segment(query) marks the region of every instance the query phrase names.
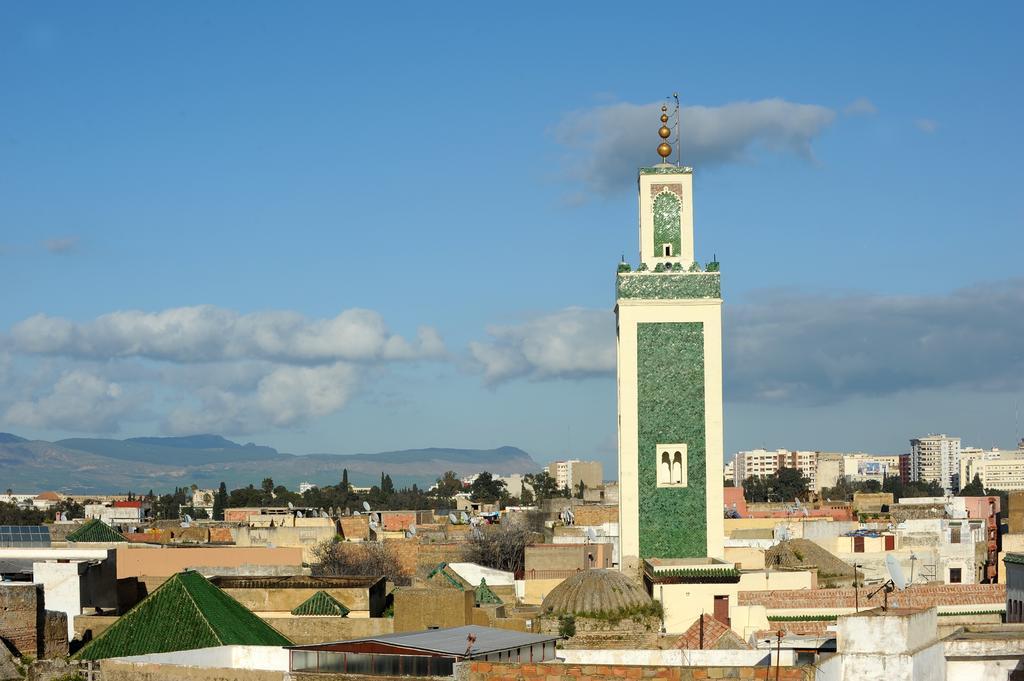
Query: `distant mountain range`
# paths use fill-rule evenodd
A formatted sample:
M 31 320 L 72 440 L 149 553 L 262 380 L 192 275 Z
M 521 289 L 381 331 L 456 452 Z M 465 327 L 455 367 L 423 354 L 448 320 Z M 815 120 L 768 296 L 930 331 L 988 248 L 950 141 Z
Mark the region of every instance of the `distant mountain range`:
M 336 484 L 347 467 L 351 484 L 359 487 L 379 483 L 381 471 L 389 474 L 396 486 L 430 485 L 448 469 L 463 475 L 486 470 L 496 474 L 536 471 L 540 466 L 524 451 L 510 445 L 489 450 L 434 448 L 345 455 L 326 453 L 299 455 L 280 452 L 271 447 L 252 444 L 241 445 L 217 435 L 197 435 L 185 437 L 148 437 L 125 439 L 72 438 L 53 442 L 29 440 L 9 433 L 0 433 L 0 492 L 10 488 L 17 492 L 52 490 L 75 494 L 168 491 L 177 486 L 215 487 L 223 480 L 230 489 L 250 484 L 258 486 L 265 476 L 294 490 L 303 480 L 321 485 Z

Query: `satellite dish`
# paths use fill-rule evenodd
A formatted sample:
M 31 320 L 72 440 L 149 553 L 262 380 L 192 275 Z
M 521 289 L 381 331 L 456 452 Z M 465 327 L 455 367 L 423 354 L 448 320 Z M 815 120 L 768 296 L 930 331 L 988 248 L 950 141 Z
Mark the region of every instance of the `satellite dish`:
M 353 512 L 354 517 L 355 516 L 359 516 L 361 515 L 359 511 L 357 510 Z
M 372 509 L 370 505 L 367 501 L 363 501 L 362 506 L 365 511 L 368 512 Z
M 294 508 L 293 503 L 289 501 L 287 504 L 289 510 L 294 510 Z
M 415 537 L 416 535 L 417 530 L 415 524 L 411 524 L 408 529 L 406 534 L 410 537 Z
M 597 535 L 592 527 L 586 527 L 586 535 L 589 541 L 594 542 L 597 540 Z
M 67 522 L 68 520 L 68 514 L 65 512 L 61 512 L 60 516 L 60 520 L 63 522 Z
M 904 590 L 907 586 L 907 582 L 898 561 L 894 555 L 890 553 L 886 555 L 886 565 L 890 578 L 897 590 Z
M 322 510 L 320 512 L 320 517 L 323 518 L 328 518 L 330 517 L 328 513 L 326 511 Z
M 448 513 L 448 518 L 451 524 L 457 524 L 458 520 L 454 513 Z
M 464 510 L 461 514 L 460 518 L 462 523 L 465 523 L 469 521 L 469 517 Z
M 802 512 L 805 517 L 809 517 L 809 511 L 807 508 L 801 507 Z
M 295 515 L 298 518 L 303 518 L 304 516 L 303 512 L 301 511 L 297 511 Z
M 372 513 L 371 516 L 372 521 L 376 523 L 380 523 L 381 521 L 380 514 L 378 513 Z
M 193 522 L 193 520 L 191 516 L 187 514 L 185 514 L 183 519 L 185 523 L 189 523 Z
M 370 530 L 376 532 L 378 528 L 378 524 L 372 520 L 370 520 L 369 525 Z

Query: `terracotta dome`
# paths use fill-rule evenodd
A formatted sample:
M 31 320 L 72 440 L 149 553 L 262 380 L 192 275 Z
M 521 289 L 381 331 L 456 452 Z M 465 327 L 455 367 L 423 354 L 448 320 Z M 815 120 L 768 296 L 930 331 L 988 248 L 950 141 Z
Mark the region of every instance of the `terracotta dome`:
M 642 586 L 619 571 L 603 569 L 590 569 L 581 572 L 563 581 L 544 598 L 542 605 L 542 611 L 560 614 L 610 613 L 632 608 L 650 605 L 652 601 Z

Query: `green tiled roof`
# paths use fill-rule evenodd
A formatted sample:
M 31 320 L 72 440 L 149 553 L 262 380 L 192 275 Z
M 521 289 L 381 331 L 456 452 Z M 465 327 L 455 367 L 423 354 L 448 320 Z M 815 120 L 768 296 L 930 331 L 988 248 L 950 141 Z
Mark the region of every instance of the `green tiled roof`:
M 447 562 L 442 562 L 435 567 L 427 576 L 427 581 L 435 581 L 436 577 L 441 576 L 450 586 L 464 591 L 466 587 L 457 577 L 453 576 Z
M 173 576 L 76 654 L 79 659 L 91 660 L 228 645 L 253 645 L 282 646 L 291 645 L 290 641 L 223 591 L 196 572 L 186 571 Z
M 345 617 L 351 612 L 348 608 L 325 591 L 319 590 L 308 599 L 291 611 L 291 615 L 312 616 L 330 616 Z
M 1020 564 L 1024 564 L 1024 553 L 1007 553 L 1004 558 L 1004 562 L 1011 563 Z
M 475 601 L 476 605 L 487 604 L 502 604 L 503 602 L 491 588 L 487 584 L 485 578 L 481 578 L 481 582 L 475 591 Z
M 97 519 L 93 519 L 66 536 L 66 541 L 73 542 L 93 542 L 98 543 L 127 542 L 126 538 L 103 522 Z

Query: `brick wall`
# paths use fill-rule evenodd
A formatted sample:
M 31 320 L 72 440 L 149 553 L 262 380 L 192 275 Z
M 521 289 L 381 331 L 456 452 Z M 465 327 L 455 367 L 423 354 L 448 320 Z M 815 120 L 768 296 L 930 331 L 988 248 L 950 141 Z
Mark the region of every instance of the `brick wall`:
M 456 676 L 461 681 L 692 681 L 708 679 L 764 679 L 765 667 L 684 667 L 587 665 L 546 663 L 542 664 L 500 664 L 474 661 L 467 664 L 468 670 Z M 776 678 L 776 670 L 771 670 L 771 677 L 784 681 L 811 681 L 814 677 L 814 667 L 780 667 Z
M 907 591 L 891 593 L 888 599 L 889 607 L 924 608 L 941 605 L 952 605 L 961 606 L 965 609 L 983 609 L 976 606 L 1005 605 L 1006 589 L 1005 584 L 984 584 L 962 585 L 927 584 L 911 586 Z M 739 606 L 762 605 L 769 610 L 806 608 L 811 609 L 854 608 L 857 597 L 853 588 L 836 589 L 756 591 L 741 591 L 738 595 Z M 867 595 L 878 587 L 859 589 L 859 603 L 861 608 L 871 608 L 883 605 L 883 594 L 879 593 L 873 599 L 868 599 Z
M 582 505 L 573 509 L 576 526 L 583 526 L 600 525 L 607 523 L 618 522 L 618 506 L 614 505 Z

